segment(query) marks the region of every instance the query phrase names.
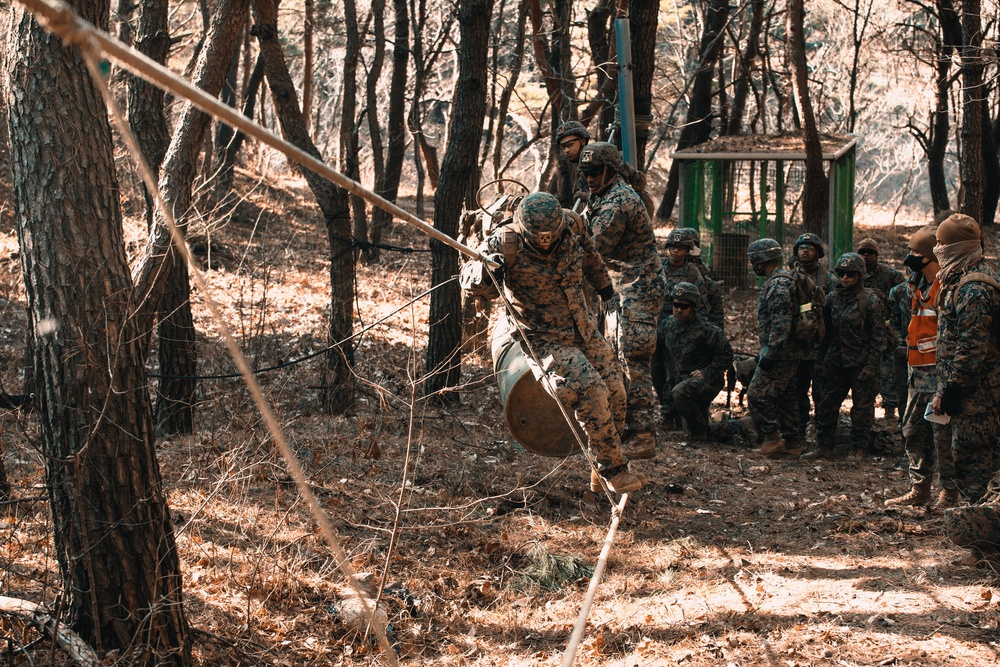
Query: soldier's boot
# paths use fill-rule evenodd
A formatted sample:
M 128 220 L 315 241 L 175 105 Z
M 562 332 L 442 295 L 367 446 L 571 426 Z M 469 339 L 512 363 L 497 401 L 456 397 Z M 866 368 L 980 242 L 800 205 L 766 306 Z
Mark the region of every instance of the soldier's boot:
M 833 447 L 825 444 L 817 444 L 816 447 L 800 455 L 800 460 L 808 460 L 829 459 L 833 458 Z
M 961 497 L 960 492 L 956 489 L 942 488 L 939 492 L 933 506 L 936 509 L 942 510 L 956 507 Z
M 750 447 L 756 446 L 759 437 L 754 424 L 752 417 L 748 416 L 739 419 L 732 422 L 733 426 L 737 431 L 745 440 Z
M 644 474 L 630 472 L 627 465 L 623 465 L 605 472 L 603 476 L 605 484 L 611 492 L 620 494 L 635 491 L 648 484 L 648 480 Z M 591 468 L 590 488 L 592 492 L 599 494 L 602 490 L 601 479 L 602 475 L 596 470 Z
M 655 434 L 649 431 L 629 431 L 622 443 L 622 453 L 629 459 L 649 459 L 654 457 L 656 453 L 656 441 Z
M 925 482 L 918 484 L 912 484 L 910 489 L 907 493 L 897 497 L 886 499 L 884 502 L 884 507 L 905 506 L 919 507 L 928 506 L 931 502 L 930 482 Z
M 785 452 L 785 443 L 779 432 L 776 431 L 767 436 L 761 446 L 753 450 L 754 453 L 762 455 L 766 457 L 775 457 Z

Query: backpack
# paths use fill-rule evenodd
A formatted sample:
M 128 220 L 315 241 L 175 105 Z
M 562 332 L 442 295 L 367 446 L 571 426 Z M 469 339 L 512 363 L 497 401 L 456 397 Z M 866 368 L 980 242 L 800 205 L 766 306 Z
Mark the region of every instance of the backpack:
M 643 202 L 649 216 L 650 220 L 654 219 L 656 207 L 655 202 L 647 188 L 647 179 L 645 173 L 636 169 L 628 163 L 624 163 L 621 175 L 624 181 L 639 195 Z
M 800 266 L 790 269 L 777 269 L 767 279 L 765 287 L 773 280 L 778 277 L 786 277 L 793 281 L 792 302 L 797 311 L 797 317 L 793 317 L 792 336 L 797 339 L 809 343 L 821 343 L 825 337 L 825 322 L 823 316 L 823 308 L 826 302 L 825 292 L 816 283 Z

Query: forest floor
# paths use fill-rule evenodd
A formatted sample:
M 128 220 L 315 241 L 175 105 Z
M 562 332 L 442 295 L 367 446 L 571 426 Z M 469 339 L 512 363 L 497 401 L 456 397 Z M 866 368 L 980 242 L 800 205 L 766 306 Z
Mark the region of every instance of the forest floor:
M 736 446 L 701 446 L 661 429 L 658 458 L 636 464 L 652 481 L 627 503 L 576 661 L 576 665 L 794 666 L 977 666 L 1000 663 L 1000 579 L 990 570 L 955 564 L 965 553 L 944 539 L 937 511 L 885 510 L 883 500 L 908 488 L 903 449 L 894 435 L 892 452 L 829 462 L 771 461 Z M 510 437 L 486 352 L 466 355 L 458 403 L 443 408 L 421 398 L 419 389 L 428 325 L 428 298 L 407 303 L 429 287 L 429 254 L 385 251 L 379 264 L 360 264 L 357 280 L 357 328 L 385 319 L 358 339 L 355 363 L 359 381 L 358 403 L 349 415 L 330 417 L 320 411 L 320 358 L 260 375 L 264 390 L 352 564 L 381 595 L 391 641 L 403 664 L 508 666 L 560 664 L 612 517 L 609 500 L 586 493 L 588 472 L 583 458 L 552 459 L 529 454 Z M 206 380 L 200 385 L 196 434 L 162 438 L 157 445 L 182 562 L 187 612 L 197 665 L 375 665 L 373 643 L 351 628 L 343 576 L 239 380 Z M 325 230 L 302 183 L 240 174 L 240 191 L 248 193 L 228 221 L 211 228 L 214 258 L 207 276 L 228 320 L 257 368 L 298 359 L 325 346 L 329 279 Z M 0 438 L 15 503 L 0 506 L 0 582 L 3 594 L 57 606 L 59 588 L 35 414 L 0 412 Z M 7 392 L 20 391 L 25 301 L 10 206 L 0 211 L 0 377 Z M 727 329 L 737 350 L 754 352 L 753 290 L 727 289 Z M 206 376 L 232 370 L 204 307 L 205 293 L 194 293 L 200 368 Z M 875 235 L 897 267 L 912 226 L 861 226 L 855 235 Z M 425 250 L 427 242 L 408 226 L 396 225 L 385 242 Z M 11 619 L 0 618 L 0 635 L 27 644 L 37 636 Z M 49 661 L 49 649 L 41 643 L 29 651 Z M 132 215 L 132 237 L 141 235 L 140 215 Z M 726 409 L 725 394 L 716 400 L 716 417 Z

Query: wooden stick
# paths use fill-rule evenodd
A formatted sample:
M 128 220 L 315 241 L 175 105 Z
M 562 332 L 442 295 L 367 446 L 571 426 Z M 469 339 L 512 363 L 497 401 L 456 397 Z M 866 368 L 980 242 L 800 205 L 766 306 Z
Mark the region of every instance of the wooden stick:
M 28 622 L 35 627 L 52 638 L 61 649 L 78 665 L 85 667 L 97 667 L 100 663 L 97 655 L 93 648 L 82 639 L 65 624 L 58 621 L 44 606 L 25 600 L 0 595 L 0 613 L 17 617 Z

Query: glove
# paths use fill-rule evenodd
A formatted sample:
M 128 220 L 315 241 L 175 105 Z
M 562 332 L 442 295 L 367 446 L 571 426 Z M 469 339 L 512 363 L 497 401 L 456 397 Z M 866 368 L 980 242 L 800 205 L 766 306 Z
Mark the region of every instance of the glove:
M 940 397 L 940 408 L 942 412 L 947 415 L 954 416 L 961 415 L 963 411 L 962 401 L 963 387 L 957 384 L 949 382 L 946 385 Z
M 857 382 L 869 382 L 873 380 L 877 377 L 877 372 L 875 368 L 871 366 L 865 366 L 858 374 L 856 378 Z
M 757 364 L 760 369 L 766 372 L 770 371 L 778 366 L 778 361 L 774 359 L 769 357 L 761 356 L 758 361 Z

